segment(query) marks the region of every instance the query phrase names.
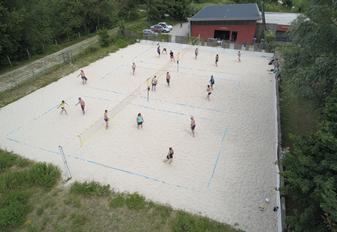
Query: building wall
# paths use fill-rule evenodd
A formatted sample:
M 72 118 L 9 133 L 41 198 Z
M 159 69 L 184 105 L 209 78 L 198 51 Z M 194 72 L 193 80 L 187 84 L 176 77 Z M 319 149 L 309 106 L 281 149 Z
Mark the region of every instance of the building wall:
M 210 38 L 214 38 L 214 31 L 216 30 L 231 31 L 237 31 L 238 33 L 236 42 L 241 43 L 245 43 L 250 44 L 254 41 L 253 40 L 256 30 L 256 24 L 257 23 L 253 22 L 248 24 L 236 25 L 191 25 L 191 35 L 194 37 L 198 37 L 200 34 L 200 38 L 206 39 Z

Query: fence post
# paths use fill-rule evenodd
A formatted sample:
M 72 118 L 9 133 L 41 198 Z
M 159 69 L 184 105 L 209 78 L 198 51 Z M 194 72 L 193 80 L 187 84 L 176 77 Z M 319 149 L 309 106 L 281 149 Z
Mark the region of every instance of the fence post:
M 9 56 L 7 54 L 6 56 L 8 61 L 10 65 L 11 67 L 12 65 L 12 63 Z
M 31 57 L 31 55 L 27 47 L 26 50 L 28 58 L 29 60 Z

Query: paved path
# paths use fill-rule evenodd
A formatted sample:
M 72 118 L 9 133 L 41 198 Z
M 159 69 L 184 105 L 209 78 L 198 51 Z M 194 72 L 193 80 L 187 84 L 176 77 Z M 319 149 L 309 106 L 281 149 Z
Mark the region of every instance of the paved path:
M 78 54 L 85 49 L 94 44 L 98 42 L 98 37 L 97 35 L 65 48 L 59 51 L 46 56 L 40 59 L 34 61 L 28 64 L 6 73 L 0 75 L 0 92 L 2 92 L 13 88 L 24 81 L 31 79 L 47 71 L 56 65 L 64 63 L 65 59 L 66 59 L 65 55 L 69 55 L 74 56 Z
M 190 23 L 186 22 L 182 24 L 182 26 L 181 28 L 181 24 L 178 24 L 174 25 L 172 30 L 169 34 L 176 36 L 188 36 L 189 32 L 189 24 Z

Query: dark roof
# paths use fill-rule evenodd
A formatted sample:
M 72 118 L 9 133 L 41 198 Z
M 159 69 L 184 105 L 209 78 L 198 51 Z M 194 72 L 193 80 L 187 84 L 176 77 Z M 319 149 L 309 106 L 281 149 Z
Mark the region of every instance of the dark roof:
M 258 7 L 256 3 L 251 3 L 247 4 L 232 4 L 214 5 L 208 6 L 199 11 L 198 13 L 191 18 L 189 19 L 192 21 L 204 21 L 227 20 L 255 20 L 255 21 L 261 18 Z

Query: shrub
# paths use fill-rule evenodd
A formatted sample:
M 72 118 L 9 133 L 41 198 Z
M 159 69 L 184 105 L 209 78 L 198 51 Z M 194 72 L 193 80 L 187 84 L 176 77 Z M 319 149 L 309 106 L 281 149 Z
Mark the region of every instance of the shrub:
M 126 39 L 121 38 L 117 38 L 115 41 L 115 46 L 117 46 L 119 48 L 123 48 L 128 46 L 128 41 L 124 40 Z
M 99 39 L 99 43 L 101 47 L 105 47 L 109 46 L 110 42 L 110 37 L 108 33 L 107 29 L 103 29 L 98 32 Z
M 0 228 L 4 230 L 8 229 L 15 226 L 22 224 L 24 220 L 26 215 L 29 211 L 28 203 L 29 195 L 29 194 L 22 192 L 16 192 L 12 193 L 8 193 L 6 198 L 0 203 Z
M 1 173 L 7 169 L 15 165 L 22 167 L 27 166 L 29 163 L 29 161 L 25 159 L 19 157 L 11 153 L 0 149 L 0 173 Z
M 0 193 L 4 193 L 7 192 L 24 187 L 29 185 L 32 184 L 31 181 L 29 174 L 29 170 L 23 170 L 25 171 L 13 172 L 5 173 L 0 176 Z
M 6 169 L 9 168 L 15 164 L 16 162 L 17 157 L 13 155 L 8 154 L 7 152 L 1 151 L 0 152 L 0 173 Z
M 118 33 L 123 36 L 125 35 L 125 22 L 122 20 L 121 19 L 118 23 Z
M 110 185 L 102 185 L 97 182 L 92 181 L 90 182 L 83 182 L 85 183 L 75 182 L 71 187 L 70 192 L 75 194 L 79 194 L 85 196 L 107 196 L 111 193 L 110 189 Z
M 154 213 L 157 215 L 161 215 L 159 216 L 163 219 L 168 219 L 172 212 L 172 208 L 168 206 L 162 205 L 160 205 L 154 204 Z
M 49 188 L 55 185 L 60 178 L 61 174 L 59 169 L 56 167 L 50 164 L 42 163 L 36 163 L 38 164 L 34 164 L 30 170 L 30 177 L 32 182 L 37 185 L 42 187 Z
M 64 200 L 64 204 L 75 207 L 76 208 L 80 208 L 81 206 L 81 200 L 79 196 L 73 195 L 72 194 L 68 194 L 67 198 L 65 199 Z
M 215 232 L 222 231 L 226 232 L 227 231 L 235 231 L 233 228 L 227 225 L 219 223 L 204 217 L 202 217 L 195 215 L 190 214 L 180 211 L 177 215 L 173 224 L 173 231 L 176 232 L 202 232 L 206 231 L 210 232 L 214 231 Z
M 85 215 L 81 214 L 73 214 L 70 216 L 71 222 L 71 231 L 84 231 L 83 228 L 83 226 L 88 222 L 88 218 Z
M 118 195 L 112 199 L 111 198 L 109 206 L 112 208 L 119 208 L 124 206 L 125 204 L 125 200 L 124 196 L 119 194 L 120 195 Z
M 133 209 L 137 210 L 142 209 L 145 207 L 146 203 L 145 198 L 137 193 L 134 193 L 127 196 L 125 202 L 126 200 L 126 204 L 129 209 Z

